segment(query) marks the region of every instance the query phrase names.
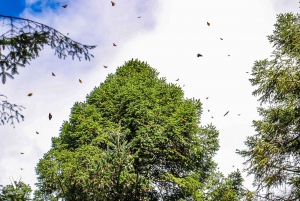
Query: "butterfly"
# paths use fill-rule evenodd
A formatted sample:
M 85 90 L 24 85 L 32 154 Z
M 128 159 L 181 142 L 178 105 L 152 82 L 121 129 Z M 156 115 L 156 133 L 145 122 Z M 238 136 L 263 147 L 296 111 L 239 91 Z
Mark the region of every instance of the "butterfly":
M 137 17 L 140 18 L 141 18 L 141 16 Z
M 57 76 L 53 73 L 52 71 L 52 76 Z
M 245 72 L 248 73 L 250 72 Z
M 49 120 L 53 119 L 52 118 L 52 114 L 50 112 L 49 114 Z
M 113 45 L 113 46 L 117 46 L 114 42 Z
M 229 53 L 228 56 L 230 56 Z
M 115 2 L 111 1 L 112 6 L 115 6 Z
M 69 33 L 66 34 L 69 35 Z
M 29 97 L 33 95 L 34 94 L 30 93 L 28 95 Z
M 208 99 L 210 97 L 205 98 Z
M 104 65 L 104 68 L 108 68 L 109 67 Z
M 211 118 L 214 118 L 212 115 Z
M 82 83 L 82 81 L 83 80 L 79 79 L 79 82 Z
M 238 114 L 239 117 L 241 114 Z
M 39 134 L 38 130 L 37 132 L 36 130 L 36 134 Z
M 67 8 L 67 5 L 65 5 L 61 7 L 66 8 Z
M 207 22 L 207 25 L 210 26 L 210 24 L 211 23 Z
M 228 111 L 223 115 L 225 116 L 230 112 Z
M 202 57 L 204 56 L 198 53 L 197 56 L 198 57 Z
M 220 38 L 220 40 L 223 40 L 223 38 Z
M 199 120 L 196 122 L 200 124 L 202 122 Z
M 183 87 L 185 86 L 184 84 Z
M 105 83 L 101 82 L 100 85 L 103 85 Z
M 23 170 L 25 169 L 21 168 L 19 169 Z
M 178 79 L 175 81 L 179 81 L 179 77 Z
M 20 152 L 20 154 L 24 154 L 24 152 Z
M 208 111 L 209 112 L 210 112 L 209 108 Z

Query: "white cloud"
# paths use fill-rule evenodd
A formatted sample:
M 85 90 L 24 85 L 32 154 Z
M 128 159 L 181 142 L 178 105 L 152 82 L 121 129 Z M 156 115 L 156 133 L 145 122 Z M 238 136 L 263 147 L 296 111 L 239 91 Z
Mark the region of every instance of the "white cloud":
M 60 8 L 54 11 L 44 8 L 43 12 L 34 16 L 29 10 L 25 11 L 22 17 L 27 18 L 49 25 L 64 34 L 69 33 L 71 38 L 84 44 L 98 45 L 91 53 L 95 56 L 90 62 L 84 61 L 72 61 L 69 56 L 66 60 L 60 60 L 53 55 L 54 51 L 46 47 L 40 56 L 25 68 L 18 71 L 21 73 L 1 87 L 1 93 L 5 94 L 10 102 L 22 105 L 28 109 L 24 110 L 25 121 L 17 124 L 15 129 L 7 125 L 1 127 L 1 138 L 0 145 L 4 151 L 0 153 L 0 184 L 10 184 L 9 176 L 17 177 L 22 175 L 22 180 L 33 185 L 36 179 L 34 168 L 39 160 L 49 149 L 51 145 L 51 137 L 58 136 L 63 120 L 68 120 L 71 108 L 76 101 L 84 101 L 86 95 L 90 92 L 104 80 L 108 73 L 114 73 L 116 68 L 132 58 L 145 61 L 169 81 L 175 83 L 175 79 L 180 78 L 178 84 L 184 85 L 186 97 L 200 98 L 203 104 L 204 112 L 202 118 L 202 125 L 212 122 L 220 132 L 220 143 L 221 147 L 215 159 L 224 174 L 228 174 L 236 168 L 242 169 L 243 159 L 235 154 L 235 150 L 244 148 L 243 142 L 248 135 L 253 135 L 252 120 L 260 118 L 255 110 L 258 105 L 257 98 L 250 95 L 254 89 L 248 80 L 250 76 L 245 71 L 250 71 L 255 60 L 267 58 L 271 52 L 271 46 L 267 40 L 266 35 L 271 34 L 276 18 L 270 2 L 266 1 L 252 0 L 251 3 L 238 0 L 221 1 L 215 0 L 206 1 L 192 0 L 188 2 L 176 0 L 170 1 L 146 1 L 140 2 L 132 0 L 124 1 L 116 1 L 116 6 L 112 7 L 109 1 L 89 0 L 91 1 L 71 1 L 66 9 Z M 246 186 L 251 188 L 251 178 L 247 178 Z M 48 115 L 50 111 L 53 115 L 53 119 L 49 122 Z M 203 54 L 203 58 L 196 58 L 197 53 Z M 30 92 L 34 93 L 32 97 L 25 96 Z M 108 64 L 109 68 L 104 70 L 103 66 Z M 116 43 L 118 47 L 113 47 L 111 43 Z M 82 85 L 78 81 L 79 77 L 83 81 Z M 20 151 L 24 151 L 25 155 L 19 155 Z M 211 23 L 210 27 L 206 26 L 207 21 Z M 222 116 L 229 110 L 227 117 Z M 55 71 L 56 77 L 50 75 Z M 21 172 L 20 167 L 26 168 Z M 37 130 L 40 134 L 36 135 Z

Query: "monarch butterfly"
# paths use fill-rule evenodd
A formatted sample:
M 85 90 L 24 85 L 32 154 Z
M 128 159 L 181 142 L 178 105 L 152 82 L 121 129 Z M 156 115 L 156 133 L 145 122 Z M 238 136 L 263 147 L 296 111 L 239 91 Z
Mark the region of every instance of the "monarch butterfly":
M 230 112 L 228 111 L 223 115 L 225 116 Z
M 113 46 L 117 46 L 114 42 L 113 45 Z
M 178 79 L 175 81 L 179 81 L 179 77 Z
M 83 80 L 79 79 L 79 82 L 82 83 L 82 81 Z
M 204 56 L 198 53 L 197 56 L 198 57 L 202 57 Z
M 111 1 L 112 6 L 115 6 L 115 2 Z
M 61 7 L 66 8 L 67 8 L 67 5 L 65 5 Z
M 52 118 L 52 114 L 50 112 L 49 114 L 49 120 L 53 119 Z
M 33 95 L 33 93 L 29 93 L 28 95 L 29 97 Z
M 104 68 L 108 68 L 109 67 L 104 65 Z
M 53 73 L 52 71 L 52 76 L 57 76 Z
M 207 25 L 210 26 L 210 24 L 211 23 L 207 22 Z

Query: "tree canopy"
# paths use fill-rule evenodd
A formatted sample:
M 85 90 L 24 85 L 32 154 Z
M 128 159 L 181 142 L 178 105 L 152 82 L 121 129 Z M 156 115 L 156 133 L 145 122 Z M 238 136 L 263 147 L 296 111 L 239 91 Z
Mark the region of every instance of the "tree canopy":
M 216 164 L 212 159 L 219 147 L 218 140 L 219 133 L 213 125 L 199 126 L 198 122 L 202 113 L 202 105 L 199 99 L 185 99 L 183 91 L 179 86 L 166 83 L 166 78 L 158 78 L 158 72 L 146 63 L 135 60 L 130 60 L 116 70 L 116 74 L 109 74 L 105 82 L 91 92 L 83 103 L 76 102 L 71 110 L 70 120 L 64 122 L 61 128 L 59 137 L 52 138 L 52 147 L 39 162 L 36 168 L 38 179 L 37 183 L 39 195 L 55 195 L 66 200 L 188 200 L 215 200 L 217 196 L 221 200 L 238 200 L 246 195 L 246 191 L 242 189 L 242 179 L 239 171 L 226 178 L 216 171 Z
M 249 174 L 253 174 L 255 179 L 254 183 L 258 188 L 259 196 L 267 200 L 300 200 L 300 151 L 300 103 L 299 99 L 300 85 L 300 68 L 299 64 L 300 52 L 300 16 L 290 13 L 278 15 L 273 34 L 267 37 L 274 48 L 272 60 L 265 59 L 259 61 L 255 61 L 252 71 L 253 78 L 249 81 L 258 88 L 252 94 L 256 96 L 260 96 L 259 100 L 261 104 L 268 103 L 268 107 L 259 107 L 258 112 L 262 116 L 262 120 L 254 120 L 253 125 L 257 133 L 253 136 L 248 137 L 245 143 L 249 149 L 236 151 L 246 159 L 247 170 Z

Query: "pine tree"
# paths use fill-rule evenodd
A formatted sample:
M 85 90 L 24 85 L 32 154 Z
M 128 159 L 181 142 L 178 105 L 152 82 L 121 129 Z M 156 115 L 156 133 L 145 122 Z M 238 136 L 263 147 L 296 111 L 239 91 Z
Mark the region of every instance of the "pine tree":
M 130 60 L 116 70 L 116 74 L 109 74 L 105 82 L 91 92 L 83 103 L 75 103 L 72 109 L 69 121 L 65 121 L 61 127 L 59 137 L 52 138 L 52 148 L 44 156 L 37 165 L 36 171 L 38 176 L 38 190 L 46 195 L 55 194 L 66 200 L 133 200 L 206 200 L 205 187 L 210 181 L 216 169 L 216 164 L 212 159 L 219 147 L 218 140 L 218 132 L 212 124 L 198 127 L 198 121 L 202 112 L 202 105 L 199 99 L 185 99 L 183 91 L 179 86 L 166 83 L 166 78 L 158 78 L 158 72 L 146 63 L 135 60 Z M 227 200 L 237 200 L 241 193 L 239 189 L 229 193 L 234 196 Z M 232 183 L 226 186 L 240 188 L 241 180 L 236 185 Z M 233 182 L 237 180 L 229 179 Z M 226 191 L 231 191 L 228 187 Z
M 27 185 L 23 182 L 16 183 L 15 181 L 15 188 L 13 185 L 9 185 L 5 186 L 6 187 L 1 186 L 2 188 L 0 191 L 0 201 L 25 201 L 30 200 L 30 195 L 32 191 L 30 185 Z
M 256 96 L 260 95 L 259 101 L 263 104 L 268 102 L 268 108 L 262 107 L 258 107 L 258 112 L 262 116 L 262 120 L 257 120 L 253 121 L 253 125 L 257 133 L 253 136 L 248 137 L 245 143 L 249 149 L 236 151 L 246 159 L 247 170 L 249 174 L 253 174 L 255 178 L 254 184 L 258 189 L 258 197 L 267 200 L 300 200 L 300 162 L 299 158 L 300 138 L 300 104 L 299 100 L 300 84 L 300 68 L 299 64 L 300 52 L 300 16 L 290 13 L 278 15 L 273 34 L 267 37 L 275 48 L 272 60 L 264 59 L 266 60 L 255 61 L 252 71 L 253 78 L 249 80 L 253 85 L 258 87 L 252 94 Z

